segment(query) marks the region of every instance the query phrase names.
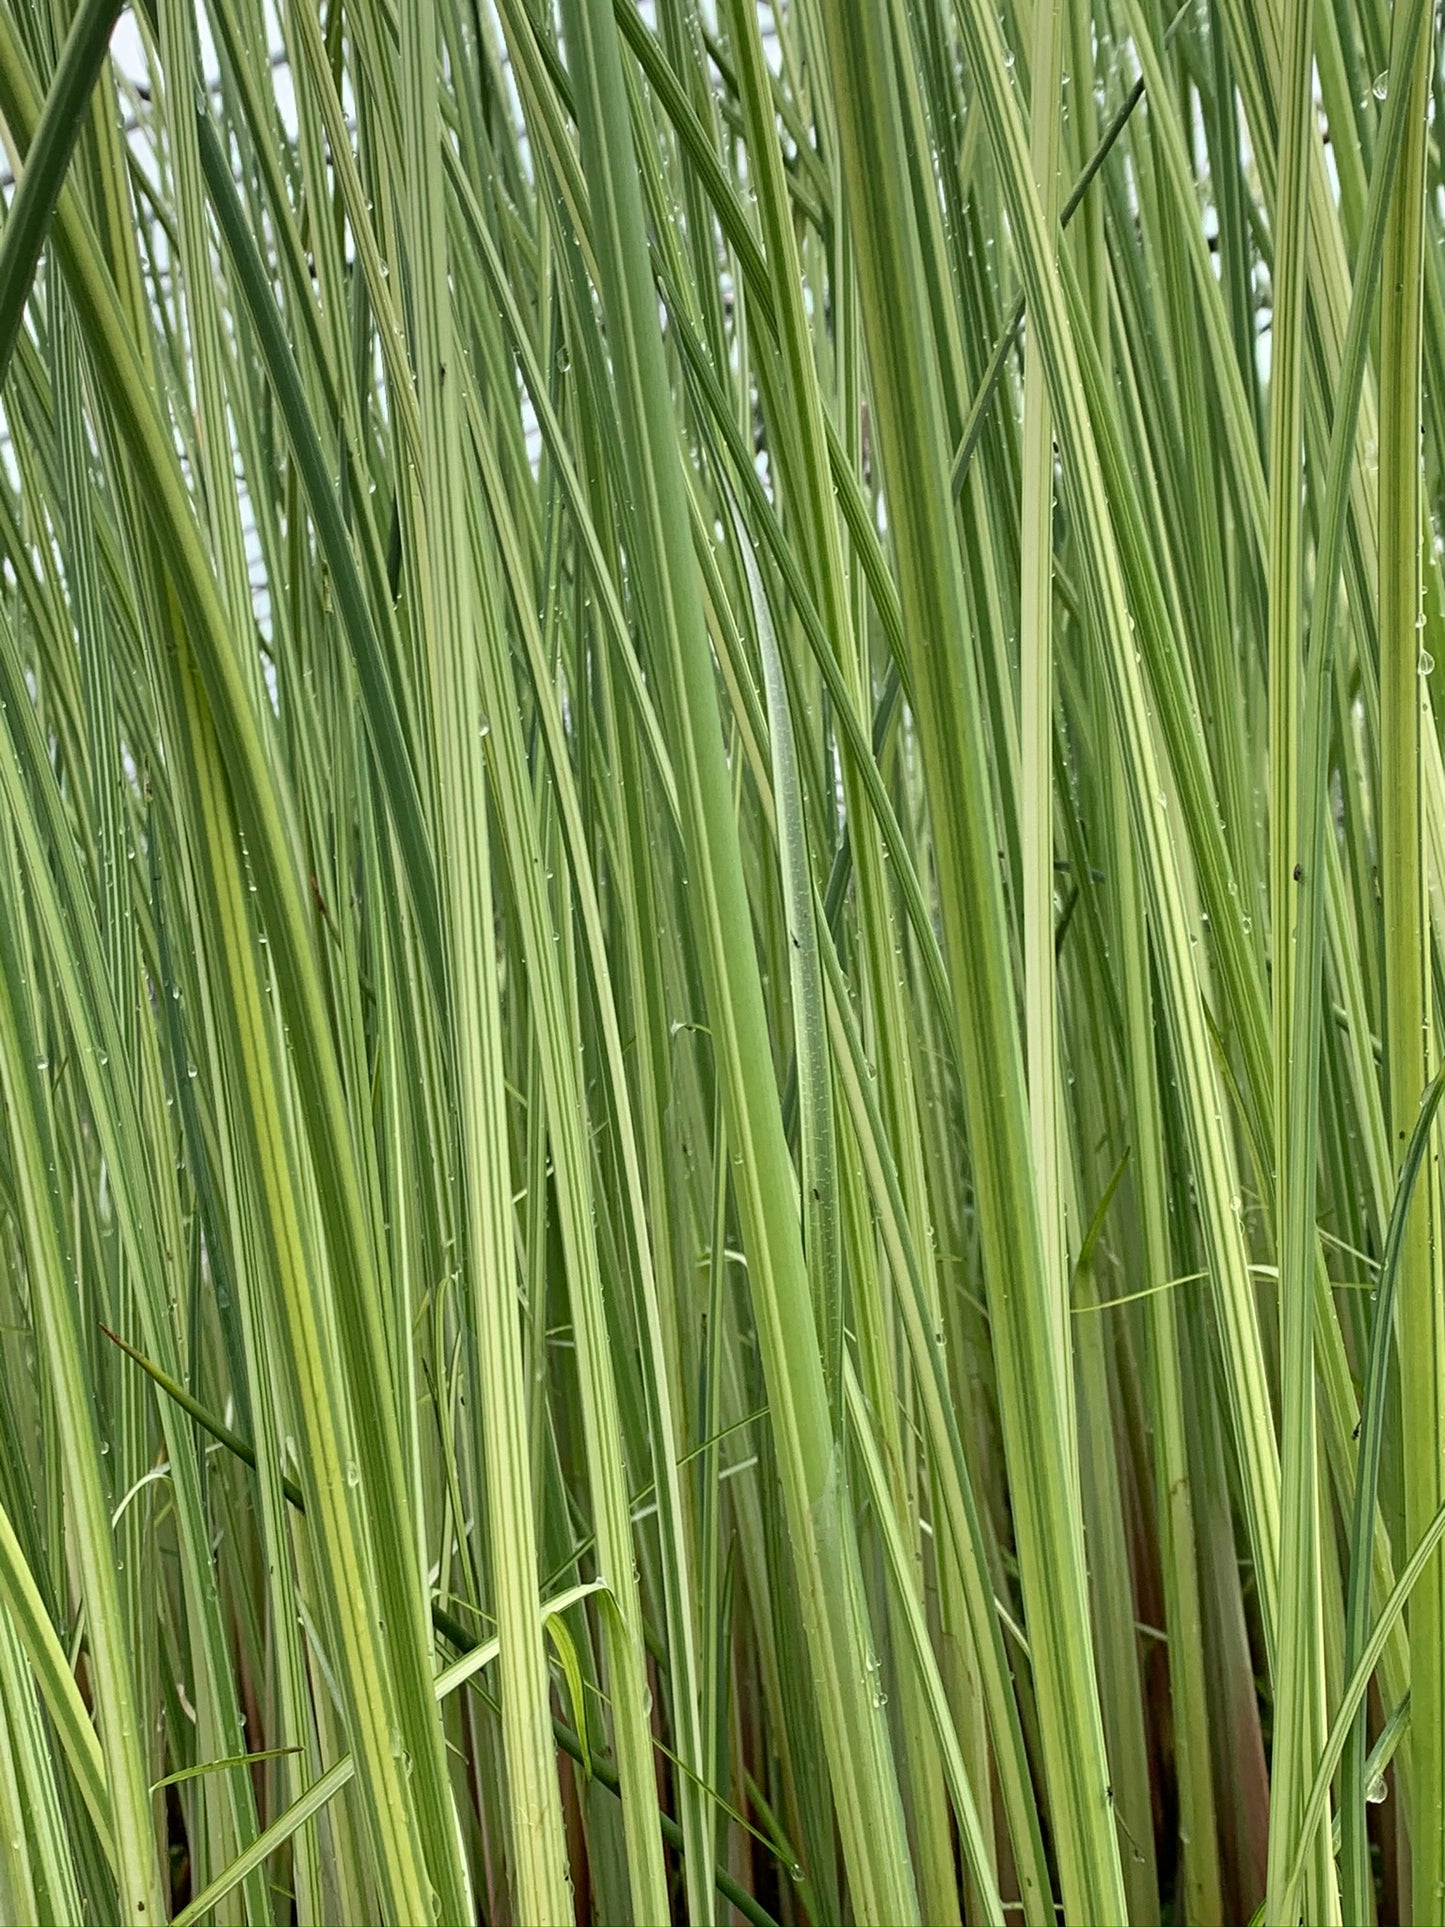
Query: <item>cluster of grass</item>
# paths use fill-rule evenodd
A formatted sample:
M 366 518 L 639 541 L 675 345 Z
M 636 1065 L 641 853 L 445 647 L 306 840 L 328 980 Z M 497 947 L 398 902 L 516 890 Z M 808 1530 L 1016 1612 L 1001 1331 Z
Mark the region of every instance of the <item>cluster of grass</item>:
M 106 58 L 120 0 L 0 0 L 0 126 L 15 174 L 0 251 L 0 1916 L 6 1921 L 1028 1923 L 1445 1920 L 1445 1231 L 1434 1126 L 1445 1007 L 1445 776 L 1430 673 L 1444 658 L 1445 168 L 1432 0 L 426 0 L 131 0 L 126 61 Z

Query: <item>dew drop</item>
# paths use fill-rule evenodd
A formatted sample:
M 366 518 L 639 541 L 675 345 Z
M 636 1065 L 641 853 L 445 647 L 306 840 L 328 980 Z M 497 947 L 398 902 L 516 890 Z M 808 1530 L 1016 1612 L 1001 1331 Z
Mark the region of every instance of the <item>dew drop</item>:
M 1373 97 L 1378 101 L 1383 101 L 1387 98 L 1389 79 L 1388 70 L 1382 70 L 1376 77 L 1372 86 Z

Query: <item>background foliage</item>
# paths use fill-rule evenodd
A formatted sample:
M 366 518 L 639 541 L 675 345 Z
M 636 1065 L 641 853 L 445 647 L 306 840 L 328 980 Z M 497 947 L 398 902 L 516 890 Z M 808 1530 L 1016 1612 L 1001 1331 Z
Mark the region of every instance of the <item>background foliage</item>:
M 1438 49 L 1426 0 L 941 0 L 167 0 L 109 0 L 0 0 L 0 118 L 15 177 L 0 243 L 0 1896 L 4 1920 L 1002 1922 L 1445 1920 L 1445 1260 L 1433 1124 L 1445 979 L 1445 781 L 1431 676 L 1444 655 L 1445 294 Z

